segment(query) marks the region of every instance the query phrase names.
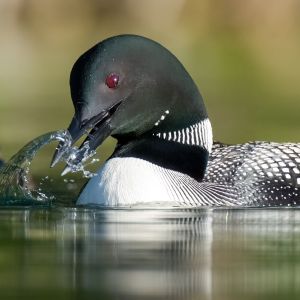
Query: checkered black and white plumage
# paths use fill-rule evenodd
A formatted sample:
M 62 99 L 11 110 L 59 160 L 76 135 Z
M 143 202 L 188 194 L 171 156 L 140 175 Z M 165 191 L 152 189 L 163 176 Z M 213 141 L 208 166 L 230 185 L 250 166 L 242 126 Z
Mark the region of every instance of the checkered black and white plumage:
M 283 144 L 268 142 L 251 142 L 246 144 L 234 145 L 224 145 L 219 143 L 215 143 L 212 150 L 205 175 L 204 182 L 207 182 L 231 186 L 236 188 L 240 202 L 247 206 L 291 206 L 300 205 L 300 144 L 294 143 L 287 143 Z

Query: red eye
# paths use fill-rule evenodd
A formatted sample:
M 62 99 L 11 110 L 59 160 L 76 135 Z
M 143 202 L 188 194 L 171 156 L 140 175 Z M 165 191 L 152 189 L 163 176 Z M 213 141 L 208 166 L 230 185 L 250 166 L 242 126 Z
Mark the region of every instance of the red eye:
M 117 86 L 119 82 L 119 76 L 116 74 L 113 73 L 111 74 L 106 77 L 106 81 L 105 81 L 107 86 L 112 89 L 117 87 Z

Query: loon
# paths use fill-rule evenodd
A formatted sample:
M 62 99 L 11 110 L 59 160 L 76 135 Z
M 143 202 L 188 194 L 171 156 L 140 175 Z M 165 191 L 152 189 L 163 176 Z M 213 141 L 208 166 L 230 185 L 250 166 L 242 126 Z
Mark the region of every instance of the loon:
M 279 206 L 296 206 L 300 204 L 300 144 L 294 143 L 251 142 L 239 145 L 228 145 L 220 143 L 213 143 L 212 127 L 201 95 L 194 81 L 176 57 L 160 44 L 147 38 L 135 35 L 119 35 L 107 39 L 97 44 L 79 57 L 72 69 L 70 77 L 71 96 L 75 110 L 75 114 L 68 128 L 73 144 L 84 135 L 88 135 L 80 147 L 88 144 L 90 151 L 95 150 L 107 137 L 111 136 L 117 139 L 117 145 L 112 155 L 87 183 L 82 190 L 77 201 L 79 205 L 92 204 L 107 206 L 131 206 L 141 204 L 153 204 L 179 206 L 225 206 L 248 207 Z M 52 166 L 61 160 L 63 148 L 60 143 L 52 160 Z M 83 158 L 79 155 L 74 160 L 80 162 Z

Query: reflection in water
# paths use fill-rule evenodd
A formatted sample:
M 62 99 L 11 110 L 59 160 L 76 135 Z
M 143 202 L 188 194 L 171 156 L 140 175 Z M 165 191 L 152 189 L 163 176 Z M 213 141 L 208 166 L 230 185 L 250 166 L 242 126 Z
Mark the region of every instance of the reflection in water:
M 110 210 L 71 208 L 56 208 L 58 209 L 0 210 L 0 234 L 1 238 L 0 257 L 0 286 L 3 296 L 18 296 L 22 295 L 24 299 L 47 294 L 49 298 L 65 299 L 76 295 L 76 299 L 83 299 L 96 295 L 102 299 L 226 299 L 275 298 L 296 299 L 300 292 L 300 210 L 293 209 L 245 210 L 227 210 L 223 209 L 207 210 L 200 209 L 172 210 Z

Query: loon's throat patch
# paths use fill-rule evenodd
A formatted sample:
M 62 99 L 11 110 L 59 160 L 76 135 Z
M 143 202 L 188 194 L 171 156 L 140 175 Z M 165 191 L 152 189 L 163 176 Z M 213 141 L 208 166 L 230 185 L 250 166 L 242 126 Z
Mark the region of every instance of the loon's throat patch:
M 185 128 L 178 130 L 174 131 L 162 132 L 152 134 L 157 137 L 165 140 L 177 142 L 181 144 L 200 146 L 206 149 L 209 153 L 211 152 L 213 140 L 211 123 L 208 118 L 207 118 L 199 122 L 191 125 Z

